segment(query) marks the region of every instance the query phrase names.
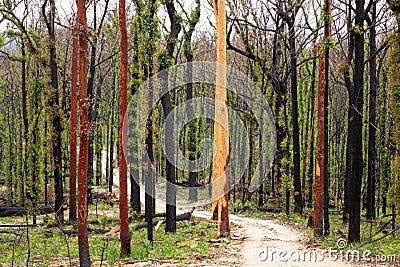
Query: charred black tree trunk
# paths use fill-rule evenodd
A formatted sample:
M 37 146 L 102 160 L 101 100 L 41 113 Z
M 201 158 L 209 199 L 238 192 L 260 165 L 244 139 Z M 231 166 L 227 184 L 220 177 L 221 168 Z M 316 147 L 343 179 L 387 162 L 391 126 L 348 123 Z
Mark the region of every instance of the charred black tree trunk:
M 344 185 L 344 193 L 343 212 L 343 216 L 342 220 L 345 225 L 348 221 L 348 217 L 350 204 L 349 205 L 351 192 L 350 183 L 351 176 L 350 174 L 352 166 L 352 160 L 353 143 L 354 119 L 355 111 L 351 104 L 355 102 L 354 97 L 354 85 L 350 77 L 350 66 L 352 65 L 354 56 L 354 33 L 352 29 L 352 19 L 351 21 L 352 11 L 351 0 L 349 0 L 348 4 L 347 25 L 347 29 L 349 33 L 348 44 L 348 49 L 347 64 L 346 68 L 344 72 L 344 78 L 346 86 L 348 93 L 349 102 L 348 113 L 348 131 L 346 149 L 346 169 Z
M 349 127 L 348 138 L 348 142 L 351 147 L 350 151 L 348 151 L 349 162 L 350 166 L 346 169 L 350 172 L 347 175 L 349 179 L 348 185 L 350 191 L 348 204 L 349 222 L 349 227 L 348 238 L 349 242 L 355 242 L 360 241 L 360 214 L 361 192 L 361 188 L 363 172 L 363 150 L 362 139 L 363 141 L 362 130 L 363 126 L 362 124 L 364 79 L 364 36 L 363 30 L 364 16 L 364 0 L 356 0 L 355 25 L 352 30 L 354 34 L 354 72 L 353 81 L 354 85 L 350 93 L 349 104 L 351 111 L 349 118 L 351 122 L 352 128 Z
M 59 109 L 58 75 L 58 69 L 56 49 L 55 28 L 55 18 L 56 14 L 55 1 L 53 0 L 49 0 L 50 8 L 49 12 L 46 12 L 46 7 L 49 1 L 45 1 L 42 6 L 42 14 L 47 28 L 50 41 L 49 42 L 49 56 L 51 84 L 51 88 L 52 90 L 49 101 L 49 105 L 52 109 L 53 114 L 51 114 L 52 131 L 53 153 L 53 168 L 55 185 L 55 208 L 57 216 L 63 221 L 63 211 L 62 207 L 63 199 L 62 170 L 61 133 L 62 132 L 61 119 Z
M 175 189 L 173 185 L 176 181 L 175 176 L 175 169 L 173 163 L 169 161 L 166 156 L 166 177 L 167 181 L 166 200 L 166 225 L 165 232 L 176 232 L 176 194 Z M 171 25 L 170 28 L 170 32 L 167 45 L 167 52 L 168 60 L 172 62 L 176 42 L 179 34 L 181 30 L 181 26 L 178 20 L 177 13 L 173 1 L 167 1 L 166 6 Z M 171 98 L 169 92 L 162 97 L 161 101 L 163 108 L 165 119 L 169 115 L 172 110 Z M 174 148 L 171 141 L 166 140 L 166 152 L 170 157 L 174 158 Z M 166 129 L 165 129 L 167 138 L 173 138 L 173 125 L 166 125 Z M 164 90 L 168 91 L 169 90 L 167 82 L 168 78 L 166 73 L 165 77 L 161 77 L 164 81 Z M 170 66 L 161 66 L 162 70 Z

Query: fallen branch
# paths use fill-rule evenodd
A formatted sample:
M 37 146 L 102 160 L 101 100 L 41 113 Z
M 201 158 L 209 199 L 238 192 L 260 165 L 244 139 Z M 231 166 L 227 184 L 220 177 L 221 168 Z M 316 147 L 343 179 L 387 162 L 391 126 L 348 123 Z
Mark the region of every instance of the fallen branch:
M 190 220 L 193 212 L 195 210 L 192 210 L 192 211 L 181 214 L 176 217 L 176 221 Z M 134 230 L 138 230 L 144 228 L 146 228 L 148 224 L 146 223 L 148 222 L 143 222 L 145 223 L 138 224 L 134 226 Z M 153 221 L 153 227 L 158 226 L 156 225 L 160 222 L 156 220 L 157 221 Z M 161 223 L 165 223 L 165 219 L 161 221 L 163 222 Z
M 111 230 L 100 229 L 96 229 L 88 228 L 88 232 L 90 233 L 101 234 L 105 234 L 109 232 Z M 71 236 L 72 235 L 77 235 L 78 233 L 78 231 L 73 229 L 61 229 L 61 230 L 63 234 Z M 48 235 L 52 235 L 56 233 L 57 232 L 53 231 L 47 230 L 46 233 Z
M 0 206 L 0 217 L 23 216 L 28 210 L 30 210 L 25 207 L 8 207 Z M 37 214 L 50 214 L 55 212 L 55 211 L 54 207 L 50 206 L 41 206 L 43 207 L 38 207 L 36 208 Z
M 400 229 L 400 226 L 394 229 L 390 232 L 381 237 L 378 238 L 370 241 L 366 242 L 360 246 L 360 248 L 368 244 L 370 244 L 383 239 L 390 235 L 394 233 L 398 230 Z
M 261 207 L 257 207 L 258 212 L 259 211 L 266 212 L 278 212 L 278 213 L 283 211 L 283 209 L 281 208 L 277 208 Z
M 23 224 L 0 224 L 0 228 L 14 228 L 29 227 L 37 227 L 37 224 L 27 224 L 29 225 Z
M 105 234 L 109 232 L 111 230 L 109 229 L 110 230 L 100 229 L 96 229 L 88 228 L 88 232 L 98 234 Z M 67 235 L 77 235 L 78 233 L 78 231 L 76 230 L 71 230 L 63 229 L 62 232 Z
M 157 213 L 159 214 L 155 214 L 154 213 L 153 218 L 160 217 L 166 217 L 166 213 Z M 145 219 L 145 214 L 139 214 L 139 216 L 138 217 L 143 219 L 144 217 Z

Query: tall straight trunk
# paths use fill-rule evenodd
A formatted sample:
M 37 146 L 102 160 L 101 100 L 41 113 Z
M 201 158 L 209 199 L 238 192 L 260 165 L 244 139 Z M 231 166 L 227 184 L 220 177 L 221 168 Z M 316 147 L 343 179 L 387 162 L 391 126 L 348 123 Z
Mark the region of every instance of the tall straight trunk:
M 324 187 L 326 171 L 325 167 L 327 159 L 325 156 L 325 150 L 327 149 L 325 146 L 325 135 L 326 131 L 325 111 L 326 107 L 325 96 L 325 83 L 327 82 L 325 79 L 325 72 L 327 71 L 325 68 L 325 54 L 320 50 L 319 61 L 319 69 L 318 92 L 318 142 L 316 162 L 315 190 L 314 199 L 315 199 L 314 208 L 314 235 L 319 236 L 323 236 L 324 220 Z
M 91 267 L 90 261 L 88 239 L 87 208 L 87 181 L 88 159 L 88 149 L 90 125 L 89 118 L 88 109 L 91 103 L 90 99 L 88 99 L 87 90 L 87 63 L 86 59 L 87 53 L 87 38 L 86 34 L 87 30 L 86 4 L 86 0 L 76 0 L 77 6 L 77 24 L 79 31 L 79 100 L 80 122 L 80 142 L 79 153 L 78 176 L 78 240 L 79 252 L 80 266 Z
M 309 154 L 310 156 L 308 174 L 308 200 L 310 207 L 312 206 L 313 188 L 314 166 L 314 128 L 315 123 L 314 125 L 315 118 L 314 120 L 315 102 L 315 87 L 316 77 L 317 61 L 316 59 L 312 61 L 311 84 L 311 92 L 310 99 L 311 97 L 310 110 L 311 117 L 310 128 L 310 139 L 309 147 L 310 145 Z
M 7 199 L 10 203 L 14 204 L 14 168 L 15 170 L 14 162 L 15 158 L 14 154 L 13 147 L 16 147 L 13 144 L 14 132 L 13 134 L 14 128 L 13 121 L 15 120 L 9 115 L 14 113 L 10 111 L 13 110 L 13 104 L 14 100 L 13 98 L 13 94 L 11 94 L 11 97 L 10 102 L 8 106 L 7 113 L 7 120 L 9 144 L 8 150 L 9 152 L 9 161 L 8 172 L 9 178 L 7 186 L 8 190 Z
M 141 213 L 140 189 L 139 182 L 139 174 L 140 170 L 139 163 L 140 163 L 139 156 L 139 147 L 140 146 L 136 145 L 130 148 L 135 152 L 131 153 L 132 157 L 133 168 L 130 168 L 130 179 L 131 187 L 130 204 L 132 209 L 137 213 Z M 132 112 L 133 122 L 135 126 L 138 124 L 138 119 L 137 117 L 138 109 L 134 110 L 131 109 L 130 112 Z M 134 71 L 132 74 L 132 79 L 135 81 L 139 81 L 140 79 L 138 71 Z M 138 51 L 138 41 L 135 37 L 133 44 L 135 51 Z M 137 87 L 131 85 L 131 94 L 133 97 L 136 93 Z M 138 62 L 138 56 L 136 52 L 132 61 L 134 62 Z M 134 132 L 132 134 L 134 139 L 138 139 L 138 133 Z M 137 37 L 136 27 L 135 29 L 135 34 Z M 138 144 L 137 142 L 134 144 Z
M 324 101 L 324 111 L 323 115 L 324 119 L 324 127 L 323 140 L 324 144 L 323 155 L 324 159 L 323 164 L 319 165 L 324 167 L 323 176 L 324 182 L 323 186 L 324 192 L 324 235 L 327 236 L 330 234 L 329 211 L 329 187 L 330 183 L 328 169 L 329 156 L 328 137 L 328 106 L 329 84 L 329 57 L 330 55 L 329 40 L 331 37 L 331 22 L 332 18 L 331 13 L 331 0 L 325 0 L 325 12 L 324 21 L 325 43 L 324 66 L 324 81 L 325 79 L 324 88 L 324 95 L 323 93 Z
M 292 109 L 292 116 L 293 132 L 292 136 L 293 140 L 293 164 L 294 200 L 295 202 L 294 207 L 294 211 L 301 214 L 303 209 L 301 189 L 300 164 L 300 145 L 299 136 L 300 136 L 298 120 L 298 104 L 297 81 L 297 62 L 296 47 L 295 34 L 294 27 L 295 13 L 290 17 L 289 30 L 289 38 L 290 56 L 291 78 L 291 87 Z
M 116 96 L 116 82 L 117 76 L 115 63 L 113 63 L 113 69 L 112 84 L 112 88 L 111 92 L 112 96 L 111 105 L 111 112 L 110 116 L 111 116 L 110 122 L 111 126 L 110 125 L 109 146 L 109 154 L 110 152 L 109 161 L 107 163 L 109 167 L 108 180 L 108 188 L 109 192 L 113 192 L 113 188 L 114 178 L 113 180 L 114 168 L 113 164 L 114 156 L 114 133 L 115 113 L 114 108 Z
M 29 134 L 28 136 L 29 127 L 27 109 L 27 99 L 26 76 L 26 51 L 24 42 L 22 39 L 21 52 L 22 57 L 21 68 L 21 76 L 22 106 L 22 116 L 24 127 L 24 131 L 23 140 L 24 144 L 25 144 L 23 153 L 24 155 L 23 168 L 23 172 L 24 176 L 22 177 L 23 181 L 27 182 L 28 166 L 28 161 L 27 163 L 28 155 L 28 150 Z M 30 192 L 32 188 L 28 188 L 27 192 L 28 198 L 31 202 L 35 196 L 32 196 Z M 36 164 L 33 162 L 29 164 Z
M 354 56 L 354 33 L 352 29 L 352 0 L 348 0 L 347 12 L 347 30 L 349 34 L 348 41 L 348 46 L 347 67 L 345 70 L 344 77 L 346 86 L 348 93 L 349 102 L 348 113 L 348 130 L 346 148 L 346 168 L 344 186 L 343 218 L 342 219 L 344 224 L 348 222 L 349 206 L 351 190 L 350 185 L 350 174 L 352 166 L 351 161 L 353 148 L 352 147 L 352 135 L 353 131 L 354 119 L 353 121 L 355 110 L 349 105 L 354 102 L 354 85 L 350 77 L 350 67 L 352 64 Z
M 56 49 L 55 24 L 56 9 L 54 0 L 45 1 L 42 7 L 42 13 L 47 29 L 49 37 L 49 63 L 51 83 L 51 92 L 49 96 L 49 105 L 52 109 L 51 115 L 50 115 L 52 126 L 51 132 L 53 145 L 53 166 L 55 194 L 55 207 L 56 213 L 59 219 L 63 220 L 63 211 L 62 207 L 63 199 L 62 170 L 62 156 L 61 131 L 62 133 L 61 118 L 59 112 L 59 103 L 58 80 L 58 69 Z M 48 13 L 47 15 L 46 8 L 47 3 L 51 5 Z
M 192 64 L 193 60 L 192 37 L 197 24 L 200 18 L 200 0 L 196 0 L 196 7 L 191 13 L 189 21 L 189 28 L 186 32 L 184 39 L 184 53 L 187 63 L 189 63 L 186 74 L 187 78 L 186 91 L 186 100 L 188 101 L 193 98 L 193 86 L 192 79 L 193 81 Z M 196 145 L 195 146 L 196 138 L 197 127 L 193 122 L 188 130 L 189 138 L 188 150 L 189 156 L 189 160 L 195 160 L 197 152 Z M 189 200 L 195 202 L 198 200 L 196 184 L 197 184 L 197 173 L 189 171 Z M 194 110 L 188 105 L 187 112 L 189 118 L 194 118 Z
M 120 236 L 121 247 L 120 249 L 121 257 L 130 256 L 130 235 L 128 221 L 127 172 L 127 164 L 124 155 L 123 147 L 127 144 L 127 126 L 124 122 L 124 120 L 127 108 L 127 96 L 128 74 L 128 42 L 126 22 L 125 0 L 119 0 L 119 21 L 120 43 L 121 48 L 120 57 L 120 111 L 119 130 L 120 128 L 119 137 L 119 186 L 120 192 L 119 196 Z
M 175 188 L 172 184 L 176 182 L 175 173 L 175 169 L 172 163 L 166 158 L 166 180 L 170 183 L 167 183 L 166 196 L 166 225 L 165 232 L 176 232 L 176 195 Z M 167 46 L 167 55 L 171 63 L 173 61 L 176 42 L 177 39 L 181 30 L 181 26 L 179 22 L 177 12 L 174 5 L 173 1 L 166 2 L 166 6 L 170 22 L 171 23 L 169 36 Z M 169 115 L 172 110 L 171 97 L 169 92 L 162 97 L 161 101 L 163 108 L 165 119 Z M 167 141 L 166 146 L 166 152 L 169 156 L 173 158 L 174 148 L 172 145 L 172 142 Z M 173 129 L 173 125 L 166 125 L 166 135 L 172 138 Z M 168 91 L 168 77 L 162 77 L 165 78 L 163 86 L 165 86 L 166 91 Z M 163 69 L 170 66 L 162 66 Z
M 71 93 L 70 116 L 70 168 L 69 191 L 69 200 L 70 202 L 69 219 L 70 222 L 76 222 L 76 171 L 76 164 L 77 152 L 76 148 L 77 144 L 76 140 L 77 138 L 77 91 L 78 67 L 78 55 L 79 51 L 78 42 L 78 34 L 76 24 L 73 31 L 73 43 L 72 60 L 71 83 Z
M 36 217 L 35 210 L 37 202 L 36 187 L 35 181 L 37 176 L 37 174 L 33 172 L 31 173 L 30 171 L 35 168 L 36 159 L 33 154 L 29 155 L 30 138 L 29 137 L 29 121 L 27 109 L 28 105 L 27 98 L 28 94 L 26 86 L 26 63 L 27 57 L 26 52 L 26 48 L 23 40 L 22 39 L 21 50 L 22 61 L 21 64 L 21 76 L 22 106 L 22 116 L 24 127 L 23 141 L 24 145 L 23 151 L 21 151 L 23 154 L 23 162 L 22 169 L 23 177 L 21 177 L 25 184 L 26 189 L 26 193 L 27 199 L 33 207 L 33 224 L 36 224 Z M 35 107 L 31 107 L 32 109 Z
M 369 48 L 370 52 L 369 71 L 370 86 L 369 91 L 369 125 L 368 148 L 368 178 L 367 183 L 366 212 L 366 219 L 372 220 L 376 218 L 375 210 L 376 172 L 377 153 L 376 150 L 376 103 L 378 87 L 377 67 L 376 56 L 376 25 L 375 27 L 376 19 L 376 4 L 374 1 L 373 7 L 371 11 L 371 20 L 369 24 L 370 29 L 369 38 Z
M 101 184 L 102 180 L 102 160 L 103 140 L 103 127 L 100 126 L 98 122 L 97 125 L 96 123 L 98 129 L 96 132 L 95 152 L 96 156 L 96 170 L 95 177 L 96 185 L 98 186 Z M 99 96 L 99 94 L 96 95 Z
M 94 173 L 94 167 L 93 169 L 94 161 L 94 135 L 89 137 L 88 156 L 88 175 L 87 173 L 88 186 L 87 191 L 88 189 L 88 203 L 92 205 L 92 192 Z M 91 47 L 90 60 L 89 69 L 88 84 L 87 93 L 89 97 L 94 97 L 93 90 L 94 86 L 95 70 L 97 46 L 97 37 L 95 34 L 93 40 L 91 43 Z M 95 0 L 93 3 L 94 29 L 98 28 L 97 27 L 97 3 Z M 93 110 L 91 106 L 88 111 L 89 115 L 89 121 L 94 123 L 93 116 Z
M 215 148 L 214 152 L 213 173 L 212 179 L 213 183 L 212 192 L 213 190 L 213 197 L 212 212 L 218 211 L 218 232 L 220 237 L 229 236 L 228 192 L 228 177 L 227 168 L 229 161 L 229 154 L 228 115 L 226 104 L 227 97 L 226 86 L 226 21 L 225 0 L 213 0 L 214 13 L 216 18 L 216 29 L 217 33 L 216 37 L 217 49 L 216 86 L 215 95 L 215 100 L 222 103 L 223 107 L 215 105 L 215 120 L 220 123 L 214 122 L 214 144 Z
M 48 162 L 47 153 L 45 153 L 43 161 L 44 161 L 44 183 L 45 205 L 47 206 L 49 202 L 48 195 Z M 47 136 L 48 128 L 47 124 L 47 120 L 45 120 L 44 125 L 44 135 Z M 45 146 L 45 149 L 47 149 L 47 143 Z
M 151 169 L 153 167 L 149 165 L 147 171 L 148 176 L 144 177 L 145 181 L 145 220 L 147 224 L 147 237 L 149 242 L 153 243 L 153 220 L 154 198 L 153 191 L 154 183 L 154 175 Z M 149 164 L 153 164 L 154 160 L 153 147 L 152 136 L 153 138 L 153 133 L 152 114 L 148 117 L 146 125 L 147 133 L 145 143 L 148 156 L 149 160 Z M 150 91 L 149 94 L 149 100 L 148 104 L 151 108 L 153 104 L 152 91 Z M 152 90 L 151 84 L 148 87 Z M 143 162 L 147 162 L 144 159 Z
M 354 68 L 353 81 L 354 85 L 353 90 L 353 96 L 350 100 L 349 105 L 354 110 L 350 118 L 353 122 L 353 128 L 351 132 L 349 129 L 349 141 L 351 144 L 351 150 L 349 154 L 351 167 L 350 168 L 349 178 L 351 179 L 348 184 L 350 188 L 348 214 L 349 212 L 349 225 L 348 238 L 349 242 L 355 242 L 360 241 L 360 214 L 361 192 L 361 188 L 363 172 L 363 162 L 362 127 L 363 102 L 364 80 L 364 35 L 363 31 L 364 15 L 364 0 L 356 0 L 355 23 L 355 27 L 353 28 L 354 36 Z

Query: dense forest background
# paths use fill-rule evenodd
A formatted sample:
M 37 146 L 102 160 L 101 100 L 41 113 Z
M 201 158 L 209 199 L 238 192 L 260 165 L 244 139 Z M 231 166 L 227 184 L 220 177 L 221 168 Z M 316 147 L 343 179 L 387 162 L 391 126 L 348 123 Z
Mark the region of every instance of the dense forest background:
M 262 207 L 273 201 L 276 208 L 298 213 L 308 212 L 313 209 L 316 178 L 324 170 L 324 234 L 329 235 L 329 211 L 343 211 L 343 221 L 349 225 L 348 241 L 360 241 L 360 221 L 372 220 L 385 213 L 397 214 L 400 204 L 400 161 L 399 152 L 400 130 L 400 38 L 399 34 L 400 2 L 395 0 L 385 1 L 376 0 L 290 1 L 233 0 L 227 2 L 227 64 L 246 74 L 262 91 L 273 112 L 277 134 L 277 151 L 273 166 L 261 186 L 256 191 L 248 192 L 248 185 L 259 160 L 259 127 L 249 109 L 237 95 L 228 95 L 227 105 L 238 111 L 247 129 L 250 148 L 249 165 L 236 188 L 229 194 L 230 210 L 235 211 L 247 206 Z M 120 42 L 118 2 L 110 0 L 82 1 L 87 9 L 88 27 L 83 31 L 76 26 L 77 17 L 75 4 L 50 0 L 3 0 L 0 4 L 0 179 L 3 187 L 5 205 L 31 208 L 33 215 L 40 211 L 38 207 L 53 205 L 62 221 L 64 206 L 69 205 L 69 220 L 76 220 L 75 187 L 76 173 L 71 174 L 71 166 L 76 169 L 76 154 L 70 154 L 74 139 L 82 137 L 75 124 L 79 113 L 71 89 L 79 90 L 83 79 L 87 79 L 88 121 L 85 125 L 88 142 L 87 190 L 89 203 L 93 200 L 92 187 L 103 187 L 113 192 L 114 169 L 119 166 L 120 98 Z M 198 0 L 192 2 L 177 0 L 138 0 L 128 2 L 126 7 L 128 52 L 127 96 L 129 102 L 142 83 L 159 71 L 180 63 L 216 60 L 215 20 L 212 14 L 212 4 Z M 208 183 L 211 179 L 211 166 L 198 173 L 183 171 L 170 166 L 157 139 L 166 114 L 183 101 L 200 96 L 214 97 L 213 87 L 200 84 L 193 84 L 172 92 L 153 109 L 147 136 L 138 134 L 151 148 L 156 168 L 177 183 L 193 185 Z M 185 125 L 179 147 L 189 159 L 199 158 L 199 142 L 213 134 L 213 122 L 203 117 Z M 73 80 L 78 63 L 73 61 L 74 42 L 82 42 L 82 34 L 88 42 L 86 77 Z M 131 184 L 130 211 L 141 212 L 139 189 L 133 177 L 141 177 L 141 169 L 149 166 L 141 166 L 130 172 Z M 325 101 L 321 114 L 319 99 L 321 91 Z M 317 128 L 321 119 L 326 122 L 324 130 Z M 188 198 L 196 200 L 196 192 L 191 190 Z M 326 166 L 320 165 L 319 157 L 324 157 Z M 326 150 L 318 150 L 323 142 Z

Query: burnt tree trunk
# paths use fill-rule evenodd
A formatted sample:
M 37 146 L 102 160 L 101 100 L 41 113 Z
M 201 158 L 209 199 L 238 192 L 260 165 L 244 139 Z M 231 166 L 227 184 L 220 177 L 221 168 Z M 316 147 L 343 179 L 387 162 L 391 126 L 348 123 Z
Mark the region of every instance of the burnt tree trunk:
M 377 159 L 376 144 L 376 102 L 378 86 L 377 68 L 376 55 L 376 25 L 375 27 L 376 19 L 376 4 L 374 1 L 373 7 L 371 11 L 371 19 L 367 20 L 370 28 L 369 39 L 370 56 L 369 63 L 369 76 L 370 81 L 369 98 L 369 125 L 368 148 L 368 176 L 367 185 L 366 208 L 366 219 L 372 220 L 376 218 L 375 209 L 375 201 L 376 179 L 376 163 Z
M 349 0 L 348 4 L 347 25 L 347 31 L 349 32 L 348 45 L 348 49 L 347 64 L 346 68 L 344 72 L 344 78 L 346 86 L 348 93 L 349 102 L 348 113 L 348 131 L 346 149 L 346 169 L 344 185 L 344 193 L 343 212 L 343 216 L 342 220 L 345 225 L 348 221 L 349 205 L 351 191 L 350 184 L 351 161 L 353 148 L 352 138 L 354 117 L 354 110 L 352 106 L 351 108 L 351 103 L 354 103 L 354 86 L 353 82 L 350 77 L 350 67 L 353 61 L 354 55 L 354 33 L 352 29 L 352 19 L 351 21 L 352 11 L 351 0 Z
M 294 200 L 295 202 L 294 207 L 294 211 L 301 214 L 303 209 L 301 189 L 300 164 L 300 143 L 299 139 L 300 135 L 298 120 L 298 103 L 297 80 L 297 63 L 296 44 L 294 26 L 295 28 L 295 21 L 296 12 L 294 12 L 291 17 L 287 21 L 289 28 L 289 37 L 290 57 L 291 79 L 291 87 L 292 109 L 292 116 L 293 132 L 292 136 L 293 140 L 293 164 Z
M 120 232 L 120 238 L 121 246 L 120 251 L 121 257 L 130 256 L 130 240 L 131 242 L 128 220 L 128 213 L 127 168 L 126 158 L 124 156 L 123 147 L 127 145 L 127 126 L 124 122 L 124 120 L 127 108 L 127 96 L 128 74 L 128 41 L 126 23 L 126 14 L 125 7 L 126 3 L 125 0 L 119 0 L 119 21 L 120 43 L 121 48 L 120 57 L 120 111 L 119 130 L 120 128 L 119 137 L 119 188 L 120 192 L 119 199 Z
M 78 22 L 77 22 L 79 38 L 79 100 L 80 122 L 80 142 L 79 153 L 78 176 L 78 240 L 79 252 L 80 266 L 88 267 L 91 266 L 89 253 L 88 236 L 87 211 L 87 181 L 88 159 L 88 147 L 91 128 L 89 120 L 88 108 L 91 104 L 91 101 L 87 94 L 87 63 L 86 59 L 87 53 L 87 32 L 86 1 L 82 0 L 77 0 L 77 6 L 78 12 L 77 16 Z
M 62 133 L 61 119 L 59 109 L 58 75 L 58 69 L 56 49 L 55 24 L 56 11 L 55 2 L 54 0 L 46 0 L 42 6 L 42 13 L 47 29 L 49 37 L 49 63 L 51 82 L 51 91 L 48 103 L 52 109 L 52 113 L 50 115 L 52 128 L 51 130 L 53 150 L 53 166 L 55 194 L 55 205 L 56 213 L 60 220 L 63 221 L 63 211 L 62 207 L 63 199 L 62 170 L 61 131 Z M 49 12 L 46 12 L 46 7 L 49 2 L 50 8 Z
M 348 184 L 350 192 L 348 205 L 349 221 L 349 227 L 348 238 L 349 242 L 355 242 L 360 241 L 360 214 L 361 192 L 361 188 L 363 172 L 363 147 L 362 142 L 363 138 L 362 133 L 363 123 L 362 116 L 363 112 L 364 68 L 364 35 L 363 31 L 364 17 L 364 0 L 356 0 L 355 25 L 352 30 L 354 35 L 354 57 L 353 92 L 351 92 L 352 97 L 350 97 L 349 105 L 352 110 L 351 115 L 349 118 L 352 122 L 352 131 L 349 127 L 348 137 L 348 141 L 351 145 L 351 149 L 348 154 L 350 163 L 349 174 L 349 180 Z
M 76 222 L 77 217 L 76 210 L 76 166 L 77 152 L 76 148 L 77 144 L 76 140 L 77 138 L 77 90 L 78 68 L 78 34 L 76 24 L 73 30 L 73 43 L 72 60 L 71 83 L 71 93 L 70 116 L 70 169 L 69 192 L 70 209 L 69 212 L 69 222 Z

